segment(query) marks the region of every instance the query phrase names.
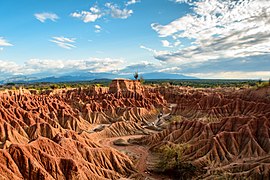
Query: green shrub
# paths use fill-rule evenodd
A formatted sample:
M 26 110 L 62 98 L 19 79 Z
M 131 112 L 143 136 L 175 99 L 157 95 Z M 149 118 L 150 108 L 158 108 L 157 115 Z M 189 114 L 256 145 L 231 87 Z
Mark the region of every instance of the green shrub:
M 183 153 L 189 146 L 185 144 L 176 144 L 170 145 L 166 144 L 159 148 L 158 152 L 160 161 L 157 163 L 157 167 L 161 173 L 169 175 L 176 177 L 180 179 L 188 179 L 195 175 L 196 170 L 198 169 L 190 163 L 183 161 Z
M 182 116 L 178 115 L 175 115 L 171 117 L 170 121 L 173 122 L 173 121 L 178 122 L 182 121 Z
M 261 81 L 263 82 L 257 83 L 257 86 L 258 88 L 267 87 L 269 86 L 269 82 L 265 81 Z

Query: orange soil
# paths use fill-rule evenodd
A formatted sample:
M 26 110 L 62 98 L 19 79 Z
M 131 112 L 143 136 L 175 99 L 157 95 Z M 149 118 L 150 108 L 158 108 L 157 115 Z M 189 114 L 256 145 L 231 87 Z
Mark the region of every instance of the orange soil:
M 247 178 L 256 179 L 269 177 L 270 173 L 270 92 L 269 88 L 263 88 L 258 90 L 225 88 L 221 89 L 199 89 L 176 87 L 142 87 L 138 81 L 114 80 L 109 89 L 97 87 L 48 91 L 41 94 L 25 90 L 0 92 L 0 179 L 116 179 L 132 177 L 136 179 L 143 179 L 143 177 L 158 179 L 164 177 L 148 173 L 147 166 L 149 160 L 155 150 L 165 144 L 172 146 L 179 144 L 187 144 L 188 148 L 184 151 L 183 160 L 191 163 L 196 167 L 206 169 L 206 173 L 197 178 L 206 178 L 211 179 L 223 176 L 231 178 Z M 170 123 L 167 128 L 160 132 L 145 129 L 157 119 L 159 111 L 179 117 L 178 122 Z M 121 137 L 126 140 L 136 138 L 136 144 L 122 147 L 113 145 L 113 141 Z M 174 104 L 171 111 L 167 102 Z

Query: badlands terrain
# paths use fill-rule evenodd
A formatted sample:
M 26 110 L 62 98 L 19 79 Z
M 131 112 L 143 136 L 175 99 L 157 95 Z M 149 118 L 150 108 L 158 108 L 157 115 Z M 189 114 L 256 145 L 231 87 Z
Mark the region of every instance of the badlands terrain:
M 114 80 L 109 87 L 98 87 L 63 89 L 39 92 L 34 90 L 6 90 L 0 92 L 0 179 L 103 179 L 269 179 L 270 173 L 270 87 L 247 89 L 226 88 L 204 89 L 175 86 L 142 86 L 139 81 L 123 80 Z

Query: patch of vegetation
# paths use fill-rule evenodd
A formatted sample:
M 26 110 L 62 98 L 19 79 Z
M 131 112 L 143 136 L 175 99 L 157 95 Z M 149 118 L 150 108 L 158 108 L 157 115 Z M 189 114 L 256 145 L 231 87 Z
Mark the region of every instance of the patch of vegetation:
M 220 88 L 227 87 L 236 87 L 240 88 L 245 87 L 251 87 L 254 86 L 255 88 L 258 81 L 259 80 L 231 80 L 207 79 L 193 79 L 185 80 L 187 79 L 179 80 L 165 80 L 167 79 L 156 80 L 152 79 L 154 80 L 145 80 L 145 82 L 144 84 L 150 85 L 154 84 L 158 84 L 162 86 L 168 86 L 172 85 L 179 86 L 199 88 L 213 88 L 222 87 Z
M 183 179 L 190 179 L 195 175 L 197 174 L 198 170 L 195 166 L 188 162 L 183 161 L 183 153 L 189 146 L 185 144 L 176 144 L 172 145 L 166 144 L 159 148 L 158 151 L 159 156 L 160 160 L 157 164 L 157 168 L 160 172 L 161 173 L 171 176 L 172 178 Z
M 143 76 L 138 74 L 138 72 L 134 72 L 134 78 L 138 80 L 139 79 L 143 84 L 153 86 L 158 85 L 166 87 L 171 85 L 188 87 L 201 88 L 234 87 L 242 88 L 243 87 L 251 87 L 258 88 L 262 87 L 269 86 L 270 81 L 254 80 L 228 80 L 206 79 L 194 79 L 186 80 L 156 79 L 148 80 L 150 79 L 144 79 Z M 112 81 L 109 79 L 96 79 L 98 80 L 71 82 L 60 82 L 50 83 L 48 82 L 18 83 L 11 82 L 1 85 L 1 89 L 14 89 L 18 89 L 21 87 L 27 89 L 32 89 L 40 91 L 45 90 L 51 90 L 59 88 L 86 88 L 90 86 L 104 87 L 108 87 Z
M 261 88 L 270 86 L 270 82 L 266 81 L 260 81 L 256 83 L 257 88 Z
M 41 91 L 51 90 L 65 88 L 87 88 L 92 86 L 103 87 L 108 87 L 111 82 L 111 80 L 107 80 L 95 80 L 91 81 L 75 82 L 66 82 L 60 83 L 62 82 L 56 83 L 41 82 L 33 83 L 8 83 L 1 85 L 1 89 L 13 89 L 11 90 L 19 89 L 20 87 L 25 89 Z
M 182 116 L 178 115 L 173 115 L 170 119 L 171 122 L 176 121 L 174 122 L 178 122 L 182 121 Z

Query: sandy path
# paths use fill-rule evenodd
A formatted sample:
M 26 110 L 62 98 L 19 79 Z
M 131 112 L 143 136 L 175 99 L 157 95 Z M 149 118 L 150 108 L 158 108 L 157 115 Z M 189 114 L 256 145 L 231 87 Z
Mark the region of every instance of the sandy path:
M 159 175 L 148 172 L 147 167 L 147 161 L 151 160 L 153 158 L 149 157 L 152 155 L 149 152 L 149 147 L 131 144 L 127 146 L 117 146 L 113 144 L 113 141 L 119 139 L 119 138 L 123 139 L 127 141 L 128 139 L 139 138 L 145 135 L 128 135 L 130 136 L 115 137 L 109 138 L 105 138 L 99 141 L 99 143 L 105 146 L 111 147 L 121 152 L 122 151 L 128 152 L 131 159 L 133 159 L 132 156 L 132 155 L 136 155 L 137 157 L 135 161 L 135 165 L 137 172 L 145 177 L 145 179 L 152 180 L 169 180 L 169 178 L 165 176 L 161 175 Z
M 114 148 L 120 151 L 124 151 L 129 152 L 133 154 L 138 156 L 138 159 L 135 165 L 135 166 L 138 171 L 138 172 L 143 173 L 146 171 L 146 164 L 147 158 L 149 154 L 148 152 L 148 148 L 142 146 L 131 144 L 127 146 L 117 146 L 113 144 L 113 140 L 114 141 L 120 138 L 125 140 L 128 141 L 128 139 L 139 138 L 145 135 L 130 135 L 128 136 L 117 137 L 109 138 L 105 138 L 99 141 L 100 144 Z
M 168 178 L 158 175 L 152 174 L 147 171 L 147 162 L 150 158 L 151 159 L 149 151 L 149 147 L 143 146 L 141 145 L 131 144 L 127 146 L 117 146 L 113 144 L 113 140 L 114 141 L 121 138 L 127 141 L 130 139 L 140 138 L 146 135 L 129 135 L 127 136 L 122 136 L 118 137 L 106 138 L 99 140 L 99 143 L 105 146 L 111 147 L 118 150 L 124 152 L 122 151 L 129 153 L 126 155 L 130 156 L 130 158 L 134 160 L 133 156 L 135 155 L 136 156 L 135 161 L 135 166 L 138 173 L 149 179 L 155 179 L 157 180 L 168 179 Z M 162 118 L 169 116 L 169 113 L 163 115 Z M 159 131 L 149 130 L 151 132 L 157 133 Z M 173 103 L 171 106 L 171 108 L 175 106 Z

